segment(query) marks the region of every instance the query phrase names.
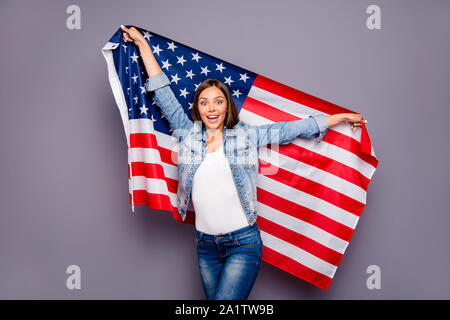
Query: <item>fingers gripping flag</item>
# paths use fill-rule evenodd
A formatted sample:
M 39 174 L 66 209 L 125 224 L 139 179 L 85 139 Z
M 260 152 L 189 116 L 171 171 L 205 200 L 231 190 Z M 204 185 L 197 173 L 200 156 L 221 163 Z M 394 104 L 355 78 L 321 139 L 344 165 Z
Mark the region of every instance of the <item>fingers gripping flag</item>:
M 360 216 L 365 206 L 368 186 L 378 164 L 365 125 L 353 132 L 348 124 L 342 123 L 329 129 L 319 144 L 312 139 L 297 138 L 290 144 L 277 146 L 276 151 L 269 144 L 266 151 L 277 152 L 277 161 L 271 161 L 270 152 L 259 152 L 259 173 L 257 178 L 258 222 L 263 242 L 263 260 L 321 288 L 327 290 L 352 236 Z M 137 47 L 132 43 L 124 43 L 120 27 L 102 49 L 107 65 L 110 84 L 123 122 L 128 148 L 129 199 L 134 213 L 134 205 L 145 205 L 153 209 L 170 211 L 176 221 L 183 222 L 177 210 L 176 199 L 178 182 L 176 160 L 178 139 L 172 135 L 172 129 L 153 99 L 153 92 L 145 92 L 145 82 L 148 77 Z M 222 60 L 152 32 L 138 28 L 148 42 L 156 59 L 171 82 L 172 90 L 190 119 L 194 92 L 198 85 L 207 78 L 217 78 L 227 85 L 238 109 L 240 120 L 253 125 L 267 124 L 272 122 L 297 120 L 319 113 L 326 115 L 352 111 L 313 96 Z M 191 202 L 184 223 L 195 224 L 193 207 Z M 277 165 L 276 174 L 265 175 L 263 168 Z

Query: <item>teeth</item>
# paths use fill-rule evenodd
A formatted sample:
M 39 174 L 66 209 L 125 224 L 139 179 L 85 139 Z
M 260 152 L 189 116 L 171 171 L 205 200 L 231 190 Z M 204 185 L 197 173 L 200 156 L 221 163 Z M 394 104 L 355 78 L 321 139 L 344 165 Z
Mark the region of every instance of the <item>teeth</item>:
M 207 118 L 211 119 L 219 117 L 217 116 L 207 116 Z

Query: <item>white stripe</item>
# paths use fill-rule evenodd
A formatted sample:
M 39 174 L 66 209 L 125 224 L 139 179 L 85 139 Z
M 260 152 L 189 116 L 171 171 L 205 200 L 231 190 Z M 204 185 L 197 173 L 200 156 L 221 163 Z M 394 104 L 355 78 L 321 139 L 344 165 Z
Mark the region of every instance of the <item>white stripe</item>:
M 358 221 L 359 217 L 328 202 L 314 196 L 293 188 L 268 177 L 258 174 L 257 177 L 257 186 L 269 192 L 278 195 L 282 195 L 287 200 L 291 201 L 323 215 L 342 224 L 354 229 Z
M 128 150 L 130 149 L 130 135 L 129 124 L 128 109 L 123 92 L 120 80 L 116 71 L 114 63 L 113 54 L 111 50 L 115 49 L 120 45 L 117 43 L 108 42 L 102 49 L 102 53 L 107 63 L 108 77 L 113 93 L 115 100 L 120 112 L 123 125 L 127 142 Z M 134 197 L 132 192 L 131 194 L 131 204 L 132 212 L 134 212 Z M 135 189 L 131 179 L 128 180 L 129 186 L 129 191 Z M 130 167 L 130 172 L 132 172 L 130 154 L 128 151 L 128 164 Z
M 140 134 L 138 133 L 154 134 L 156 138 L 158 145 L 162 147 L 173 151 L 178 153 L 179 142 L 177 138 L 158 131 L 153 129 L 152 121 L 146 118 L 142 118 L 140 119 L 133 119 L 129 121 L 130 125 L 130 134 Z
M 262 216 L 266 219 L 311 239 L 339 253 L 343 254 L 348 246 L 348 242 L 333 235 L 316 226 L 270 207 L 262 203 L 258 202 L 258 216 Z
M 179 144 L 179 140 L 175 137 L 162 133 L 158 131 L 155 131 L 154 133 L 156 137 L 158 145 L 174 152 L 178 152 Z
M 132 178 L 134 185 L 135 190 L 144 190 L 149 193 L 154 194 L 159 194 L 168 195 L 170 199 L 172 206 L 177 206 L 177 194 L 168 191 L 167 184 L 164 180 L 153 178 L 147 178 L 143 176 L 136 176 Z
M 282 111 L 295 116 L 302 118 L 306 118 L 310 115 L 318 114 L 329 115 L 329 114 L 288 99 L 265 90 L 257 87 L 253 85 L 250 90 L 248 96 L 259 101 L 276 108 Z M 331 130 L 339 132 L 345 135 L 354 139 L 359 142 L 361 141 L 361 129 L 354 132 L 351 129 L 349 124 L 342 123 L 339 125 L 333 126 Z
M 129 139 L 129 126 L 128 109 L 118 75 L 116 71 L 114 63 L 113 54 L 111 50 L 116 48 L 120 44 L 116 43 L 108 42 L 102 49 L 102 53 L 107 63 L 108 76 L 115 100 L 121 115 L 121 117 L 127 141 L 127 145 L 130 146 Z
M 263 245 L 298 262 L 305 266 L 330 278 L 333 278 L 337 267 L 289 243 L 260 230 L 261 238 L 263 242 Z
M 320 143 L 315 142 L 315 139 L 310 139 L 296 138 L 291 143 L 299 146 L 316 153 L 342 163 L 358 171 L 369 180 L 375 170 L 373 166 L 359 158 L 358 156 L 344 149 L 338 147 L 325 141 L 321 141 Z M 252 125 L 259 125 L 268 124 L 274 122 L 242 108 L 239 114 L 241 120 Z
M 130 122 L 130 134 L 137 133 L 154 133 L 155 131 L 153 126 L 153 122 L 149 119 L 145 118 L 140 118 L 136 119 L 130 119 L 129 124 Z
M 277 148 L 269 149 L 266 147 L 259 147 L 259 159 L 263 160 L 283 169 L 332 189 L 364 204 L 366 203 L 366 191 L 360 187 L 348 181 L 328 172 L 282 154 L 276 151 Z

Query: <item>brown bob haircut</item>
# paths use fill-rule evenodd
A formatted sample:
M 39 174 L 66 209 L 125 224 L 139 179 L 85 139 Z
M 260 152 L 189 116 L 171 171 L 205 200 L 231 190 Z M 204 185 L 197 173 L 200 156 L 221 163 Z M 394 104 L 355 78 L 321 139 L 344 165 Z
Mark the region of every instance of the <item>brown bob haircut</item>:
M 198 108 L 198 102 L 200 94 L 203 90 L 209 87 L 214 86 L 221 90 L 225 97 L 227 102 L 227 109 L 225 118 L 224 123 L 227 129 L 233 128 L 239 121 L 239 116 L 233 99 L 226 85 L 221 81 L 216 79 L 208 78 L 201 83 L 197 88 L 194 94 L 193 105 L 191 110 L 191 114 L 193 121 L 202 121 Z

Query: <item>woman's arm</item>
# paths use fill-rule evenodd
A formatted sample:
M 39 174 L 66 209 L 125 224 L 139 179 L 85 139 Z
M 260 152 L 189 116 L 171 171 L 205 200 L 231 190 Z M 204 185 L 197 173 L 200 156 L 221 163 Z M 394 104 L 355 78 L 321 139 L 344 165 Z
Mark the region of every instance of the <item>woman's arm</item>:
M 338 114 L 326 116 L 322 115 L 314 115 L 304 119 L 291 121 L 284 121 L 263 125 L 254 126 L 255 133 L 258 147 L 267 145 L 268 144 L 288 144 L 296 138 L 299 137 L 310 139 L 311 138 L 316 137 L 315 141 L 319 143 L 329 128 L 343 122 L 347 122 L 351 123 L 353 131 L 365 121 L 361 114 L 345 113 Z
M 193 123 L 184 111 L 181 105 L 175 96 L 170 86 L 170 82 L 165 74 L 160 67 L 154 56 L 148 43 L 141 33 L 135 27 L 128 28 L 122 26 L 124 42 L 133 42 L 138 48 L 146 70 L 149 78 L 147 80 L 145 86 L 147 91 L 153 91 L 156 104 L 160 107 L 161 111 L 165 116 L 174 132 L 181 141 L 188 131 L 192 127 Z
M 138 47 L 146 70 L 149 78 L 157 74 L 162 72 L 162 71 L 151 50 L 150 47 L 145 39 L 143 39 L 144 41 L 137 44 Z
M 253 126 L 257 142 L 258 147 L 264 146 L 270 144 L 287 144 L 294 140 L 295 138 L 300 137 L 309 139 L 317 136 L 316 142 L 320 142 L 328 128 L 328 122 L 324 115 L 314 115 L 307 118 L 298 120 L 288 121 L 280 121 L 269 124 Z
M 326 117 L 328 124 L 329 127 L 331 127 L 338 124 L 342 122 L 346 122 L 351 124 L 353 131 L 355 131 L 357 127 L 362 125 L 362 123 L 366 123 L 367 121 L 362 118 L 364 117 L 360 114 L 354 113 L 339 113 L 341 114 L 337 114 L 326 116 Z

